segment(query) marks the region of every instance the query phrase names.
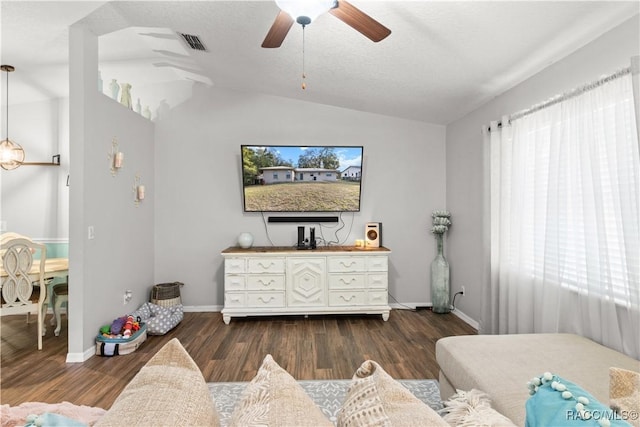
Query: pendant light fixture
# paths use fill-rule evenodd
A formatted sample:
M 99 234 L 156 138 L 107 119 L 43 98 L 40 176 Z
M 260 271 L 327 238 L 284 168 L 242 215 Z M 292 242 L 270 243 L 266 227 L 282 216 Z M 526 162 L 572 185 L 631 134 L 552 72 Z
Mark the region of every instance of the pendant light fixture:
M 60 155 L 58 154 L 53 156 L 51 162 L 24 162 L 25 155 L 24 149 L 18 144 L 9 139 L 9 112 L 9 73 L 15 71 L 15 67 L 8 65 L 0 65 L 0 70 L 7 72 L 6 83 L 6 138 L 0 142 L 0 168 L 7 170 L 12 170 L 24 165 L 55 166 L 60 166 Z
M 6 82 L 6 138 L 0 142 L 0 167 L 6 170 L 11 170 L 20 166 L 24 161 L 25 155 L 24 151 L 20 145 L 10 140 L 8 131 L 9 127 L 8 101 L 9 83 L 9 73 L 16 69 L 10 65 L 1 65 L 0 69 L 7 73 Z

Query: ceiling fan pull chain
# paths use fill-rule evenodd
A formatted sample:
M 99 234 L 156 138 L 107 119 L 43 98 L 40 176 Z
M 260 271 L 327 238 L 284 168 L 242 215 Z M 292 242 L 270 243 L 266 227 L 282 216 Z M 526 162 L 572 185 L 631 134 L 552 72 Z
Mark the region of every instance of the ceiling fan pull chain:
M 302 34 L 303 38 L 302 49 L 302 84 L 301 86 L 304 91 L 306 89 L 306 85 L 305 78 L 306 80 L 305 65 L 305 25 L 302 25 Z

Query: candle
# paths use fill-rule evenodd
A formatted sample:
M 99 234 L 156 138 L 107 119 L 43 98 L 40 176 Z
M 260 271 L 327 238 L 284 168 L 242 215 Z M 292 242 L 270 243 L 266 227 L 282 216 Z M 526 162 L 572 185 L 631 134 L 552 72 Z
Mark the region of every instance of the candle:
M 114 158 L 114 167 L 117 168 L 121 168 L 122 166 L 124 154 L 123 152 L 116 152 Z
M 138 200 L 143 200 L 145 196 L 145 186 L 143 185 L 139 185 L 137 188 L 137 196 Z

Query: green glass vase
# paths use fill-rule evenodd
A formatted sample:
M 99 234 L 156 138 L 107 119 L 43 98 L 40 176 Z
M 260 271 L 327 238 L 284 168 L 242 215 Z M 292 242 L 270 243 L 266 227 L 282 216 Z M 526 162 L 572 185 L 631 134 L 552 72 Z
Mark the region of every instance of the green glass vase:
M 448 313 L 451 311 L 450 300 L 449 265 L 443 253 L 443 234 L 435 234 L 437 245 L 437 254 L 431 264 L 431 293 L 432 309 L 434 313 Z

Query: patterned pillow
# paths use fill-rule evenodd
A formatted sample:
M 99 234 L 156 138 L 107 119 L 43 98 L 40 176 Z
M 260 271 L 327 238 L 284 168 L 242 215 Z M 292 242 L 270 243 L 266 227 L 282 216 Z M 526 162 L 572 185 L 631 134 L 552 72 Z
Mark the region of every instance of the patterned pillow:
M 389 426 L 449 426 L 435 411 L 417 398 L 406 388 L 386 373 L 378 363 L 368 360 L 361 365 L 354 375 L 344 402 L 337 416 L 337 425 L 348 427 L 360 426 L 364 427 Z
M 640 413 L 640 372 L 637 372 L 619 368 L 611 367 L 609 371 L 610 375 L 610 387 L 609 392 L 610 402 L 610 406 L 621 418 L 625 419 L 635 427 L 640 427 L 640 420 L 638 416 Z
M 220 426 L 219 416 L 216 411 L 214 402 L 201 372 L 196 364 L 186 351 L 177 338 L 173 338 L 155 354 L 127 385 L 107 412 L 96 424 L 96 426 L 209 426 L 213 427 Z
M 147 324 L 147 334 L 152 335 L 164 335 L 176 326 L 183 318 L 183 308 L 182 304 L 169 307 L 164 307 L 148 302 L 142 305 L 135 312 L 131 314 L 135 318 L 139 317 Z
M 271 426 L 321 427 L 323 426 L 332 427 L 333 423 L 329 421 L 293 377 L 276 363 L 271 355 L 267 355 L 264 360 L 256 375 L 244 391 L 235 407 L 231 417 L 230 426 L 248 427 L 255 426 Z

